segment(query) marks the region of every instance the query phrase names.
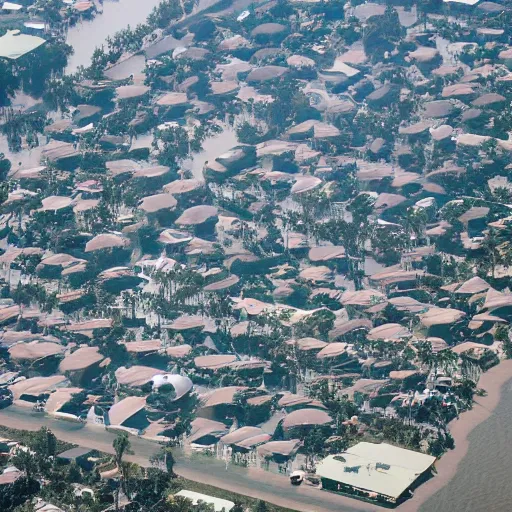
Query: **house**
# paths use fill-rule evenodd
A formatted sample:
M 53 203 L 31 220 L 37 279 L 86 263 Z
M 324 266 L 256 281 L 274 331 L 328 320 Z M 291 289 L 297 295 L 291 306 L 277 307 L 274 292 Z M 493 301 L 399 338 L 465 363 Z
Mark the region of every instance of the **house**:
M 422 482 L 427 476 L 436 459 L 435 457 L 383 443 L 379 444 L 362 442 L 337 455 L 330 455 L 317 465 L 316 473 L 321 479 L 323 488 L 333 491 L 338 491 L 355 495 L 360 497 L 390 504 L 398 504 L 409 496 L 409 490 Z

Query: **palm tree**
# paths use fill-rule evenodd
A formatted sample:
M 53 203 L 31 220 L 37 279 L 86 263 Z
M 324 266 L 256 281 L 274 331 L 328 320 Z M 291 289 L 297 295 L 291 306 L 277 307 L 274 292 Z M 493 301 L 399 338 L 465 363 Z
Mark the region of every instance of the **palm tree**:
M 450 349 L 446 349 L 437 353 L 438 364 L 446 374 L 450 375 L 457 369 L 458 365 L 458 360 L 459 356 L 454 352 Z
M 129 452 L 131 444 L 126 433 L 122 433 L 117 435 L 113 442 L 113 447 L 115 451 L 115 461 L 119 474 L 121 483 L 120 485 L 124 487 L 124 470 L 127 469 L 123 466 L 122 459 L 125 453 Z M 116 492 L 115 503 L 116 511 L 120 510 L 119 509 L 119 486 Z

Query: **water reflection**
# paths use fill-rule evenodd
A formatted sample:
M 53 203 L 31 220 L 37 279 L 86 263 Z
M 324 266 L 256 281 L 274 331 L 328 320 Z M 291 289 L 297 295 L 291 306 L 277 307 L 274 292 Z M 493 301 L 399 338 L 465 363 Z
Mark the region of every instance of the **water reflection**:
M 192 172 L 195 179 L 204 180 L 203 169 L 205 162 L 213 160 L 222 154 L 226 152 L 238 144 L 235 130 L 228 126 L 224 126 L 224 131 L 204 141 L 202 151 L 194 155 L 193 158 L 188 160 L 183 163 L 183 168 Z
M 130 25 L 132 27 L 144 22 L 149 13 L 159 4 L 161 0 L 146 0 L 142 2 L 138 0 L 122 0 L 118 2 L 103 2 L 103 12 L 90 21 L 85 21 L 70 28 L 67 37 L 67 42 L 74 47 L 74 53 L 69 60 L 66 72 L 71 73 L 75 72 L 79 66 L 87 67 L 90 63 L 95 48 L 101 46 L 108 37 Z

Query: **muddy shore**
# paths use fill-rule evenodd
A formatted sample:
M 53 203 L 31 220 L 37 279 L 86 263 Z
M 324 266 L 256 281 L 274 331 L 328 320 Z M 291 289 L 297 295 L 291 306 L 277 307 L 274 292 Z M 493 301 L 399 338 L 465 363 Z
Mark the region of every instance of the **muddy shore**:
M 461 462 L 468 452 L 469 445 L 468 436 L 476 427 L 489 418 L 500 401 L 503 387 L 512 377 L 512 360 L 505 360 L 482 375 L 479 382 L 478 387 L 486 391 L 487 395 L 483 397 L 476 397 L 475 402 L 472 409 L 461 414 L 459 419 L 453 420 L 449 425 L 449 429 L 455 441 L 455 448 L 447 453 L 436 463 L 437 475 L 433 478 L 415 490 L 415 496 L 397 508 L 400 512 L 416 512 L 432 496 L 448 484 L 450 480 L 454 477 Z

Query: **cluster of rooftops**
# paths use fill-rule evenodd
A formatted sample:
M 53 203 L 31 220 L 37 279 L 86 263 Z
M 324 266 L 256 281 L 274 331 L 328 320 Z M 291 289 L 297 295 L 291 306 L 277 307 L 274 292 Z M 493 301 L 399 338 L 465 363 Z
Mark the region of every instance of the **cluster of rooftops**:
M 172 438 L 181 409 L 198 397 L 185 437 L 193 444 L 220 442 L 243 449 L 290 457 L 302 446 L 296 428 L 332 426 L 334 419 L 325 405 L 308 396 L 308 385 L 326 380 L 341 396 L 373 398 L 392 387 L 387 406 L 399 408 L 411 393 L 445 376 L 420 358 L 425 344 L 435 354 L 445 351 L 483 368 L 503 356 L 502 340 L 494 335 L 508 323 L 512 305 L 505 242 L 491 254 L 500 261 L 494 266 L 480 264 L 493 234 L 507 233 L 511 207 L 496 193 L 510 193 L 511 142 L 498 131 L 501 110 L 509 108 L 512 54 L 503 30 L 495 28 L 494 16 L 508 7 L 490 2 L 448 2 L 451 10 L 430 14 L 421 23 L 418 9 L 372 3 L 345 6 L 345 20 L 330 20 L 306 2 L 292 2 L 288 16 L 279 16 L 275 1 L 262 3 L 237 23 L 219 16 L 207 16 L 215 30 L 207 43 L 188 32 L 181 40 L 161 32 L 145 47 L 146 73 L 118 79 L 110 69 L 102 81 L 86 80 L 73 84 L 83 103 L 44 129 L 49 142 L 41 148 L 41 166 L 29 168 L 13 165 L 9 176 L 12 186 L 0 213 L 0 228 L 6 233 L 0 257 L 0 276 L 11 289 L 0 303 L 0 344 L 5 359 L 0 368 L 0 384 L 10 392 L 15 406 L 38 407 L 50 414 L 83 418 L 158 440 Z M 291 81 L 306 102 L 280 133 L 258 120 L 259 140 L 208 156 L 201 171 L 192 174 L 183 159 L 163 166 L 165 130 L 184 129 L 190 143 L 201 126 L 229 129 L 222 120 L 231 104 L 238 129 L 258 109 L 280 102 L 279 90 Z M 350 43 L 345 30 L 373 25 L 392 11 L 398 16 L 400 36 L 391 52 L 378 63 L 361 37 Z M 279 414 L 287 439 L 275 439 L 265 420 L 232 429 L 233 407 L 268 408 L 267 417 Z M 348 228 L 338 237 L 315 229 L 328 223 L 353 224 L 355 200 L 363 195 L 371 206 L 359 229 L 368 233 L 356 251 Z M 13 291 L 35 283 L 56 300 L 51 309 L 36 298 L 16 300 Z M 396 469 L 396 498 L 427 458 Z M 439 36 L 441 18 L 460 32 L 457 42 Z M 153 400 L 161 388 L 171 390 L 172 412 Z M 97 142 L 92 153 L 99 158 L 98 168 L 85 168 L 91 135 Z M 209 89 L 204 97 L 197 94 L 198 69 L 207 74 Z M 129 129 L 115 129 L 110 120 L 130 114 Z M 367 465 L 368 454 L 353 451 L 346 456 Z M 388 487 L 382 466 L 369 473 Z M 478 174 L 484 190 L 467 195 Z M 321 463 L 327 472 L 339 465 L 334 456 Z M 385 132 L 364 131 L 376 119 Z M 111 94 L 114 107 L 100 103 L 103 94 Z M 69 408 L 78 394 L 85 394 L 78 408 Z M 400 83 L 391 72 L 399 68 L 405 78 Z M 146 130 L 153 115 L 162 124 Z M 323 34 L 321 40 L 309 40 L 308 33 Z M 363 472 L 348 472 L 351 478 L 360 479 Z M 51 241 L 41 236 L 48 226 Z

